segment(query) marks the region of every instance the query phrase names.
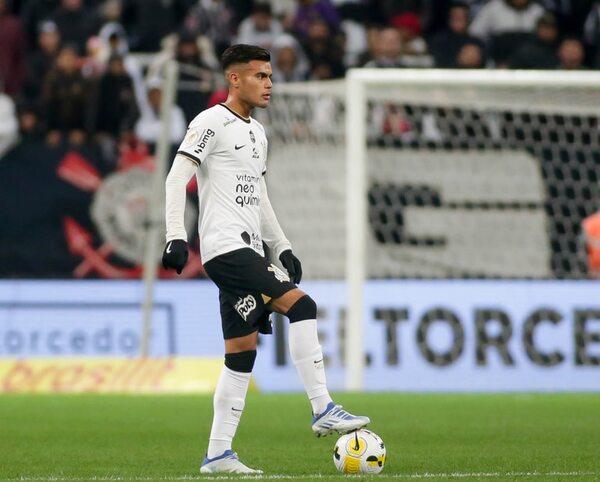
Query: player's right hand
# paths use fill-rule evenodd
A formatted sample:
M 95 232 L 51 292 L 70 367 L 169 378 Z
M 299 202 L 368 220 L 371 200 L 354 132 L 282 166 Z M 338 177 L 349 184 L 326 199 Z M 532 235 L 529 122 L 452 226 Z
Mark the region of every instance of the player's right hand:
M 177 239 L 168 242 L 165 247 L 162 257 L 162 264 L 165 269 L 175 269 L 180 275 L 189 257 L 187 242 L 181 239 Z

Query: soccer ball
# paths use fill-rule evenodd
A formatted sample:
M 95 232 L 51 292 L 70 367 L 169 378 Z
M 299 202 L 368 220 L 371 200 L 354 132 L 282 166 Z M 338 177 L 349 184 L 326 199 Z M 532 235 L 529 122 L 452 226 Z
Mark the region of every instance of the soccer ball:
M 383 441 L 378 435 L 371 431 L 366 429 L 360 429 L 341 436 L 336 442 L 333 453 L 333 461 L 337 469 L 344 474 L 379 474 L 383 469 L 386 459 L 386 449 Z

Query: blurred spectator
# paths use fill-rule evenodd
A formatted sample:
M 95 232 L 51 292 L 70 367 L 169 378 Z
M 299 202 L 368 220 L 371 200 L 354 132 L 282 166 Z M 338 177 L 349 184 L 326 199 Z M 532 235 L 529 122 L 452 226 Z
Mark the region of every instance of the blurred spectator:
M 155 52 L 160 50 L 163 38 L 176 31 L 181 24 L 190 5 L 190 0 L 129 0 L 123 5 L 122 22 L 127 29 L 131 50 L 137 52 Z
M 241 23 L 244 19 L 248 18 L 252 14 L 254 7 L 256 3 L 266 3 L 270 5 L 273 3 L 273 0 L 226 0 L 227 3 L 233 13 L 232 23 L 234 30 L 238 30 Z
M 43 21 L 48 19 L 53 11 L 55 11 L 60 4 L 60 0 L 26 0 L 23 5 L 20 16 L 22 18 L 26 34 L 27 45 L 34 48 L 37 41 L 40 25 Z
M 539 0 L 539 3 L 548 11 L 552 12 L 557 19 L 561 34 L 572 35 L 580 37 L 583 33 L 583 27 L 586 19 L 596 0 Z
M 109 60 L 107 70 L 96 85 L 95 108 L 95 131 L 102 136 L 109 136 L 115 139 L 119 138 L 122 133 L 132 132 L 139 113 L 135 96 L 133 82 L 126 71 L 123 58 L 115 53 Z
M 25 35 L 20 20 L 9 12 L 6 0 L 0 0 L 0 80 L 6 93 L 13 96 L 21 90 L 22 84 L 25 78 L 25 56 L 26 50 Z
M 135 124 L 135 133 L 137 137 L 148 144 L 154 150 L 163 130 L 163 124 L 160 117 L 160 112 L 162 97 L 162 86 L 160 80 L 155 80 L 149 83 L 148 88 L 147 102 L 141 106 L 141 116 Z M 183 112 L 177 104 L 172 106 L 171 117 L 171 131 L 169 135 L 171 143 L 175 149 L 182 140 L 185 134 L 187 127 L 187 123 Z
M 597 69 L 600 68 L 600 1 L 596 1 L 589 13 L 585 21 L 584 30 L 584 39 L 593 49 L 592 67 Z
M 371 12 L 370 21 L 380 24 L 388 24 L 391 19 L 397 16 L 408 13 L 416 15 L 419 20 L 421 27 L 421 31 L 428 34 L 439 30 L 440 20 L 440 15 L 443 15 L 443 20 L 447 18 L 450 0 L 369 0 L 369 8 Z
M 234 31 L 233 21 L 234 15 L 232 10 L 224 0 L 197 0 L 196 5 L 191 8 L 185 20 L 185 29 L 191 32 L 205 36 L 213 42 L 218 58 L 230 44 Z
M 468 44 L 474 44 L 479 45 L 483 50 L 483 43 L 478 39 L 468 33 L 469 21 L 469 10 L 467 5 L 462 3 L 452 6 L 449 12 L 447 29 L 435 35 L 430 41 L 429 48 L 434 60 L 434 66 L 437 68 L 454 68 L 458 67 L 458 59 L 459 53 L 464 46 Z
M 579 39 L 572 37 L 564 38 L 560 44 L 558 52 L 559 62 L 559 69 L 568 70 L 574 70 L 585 69 L 584 61 L 585 57 L 585 53 L 583 45 Z
M 201 111 L 206 109 L 208 99 L 215 88 L 216 77 L 221 75 L 211 57 L 205 58 L 199 46 L 198 39 L 194 35 L 184 32 L 179 35 L 176 54 L 176 59 L 179 64 L 179 79 L 177 97 L 177 103 L 183 110 L 188 123 Z
M 555 17 L 550 13 L 546 13 L 538 21 L 534 38 L 526 41 L 516 49 L 509 59 L 508 66 L 514 69 L 555 69 L 558 64 L 557 48 L 558 42 L 558 30 Z
M 479 69 L 485 67 L 485 58 L 483 49 L 480 43 L 467 43 L 462 46 L 457 55 L 456 63 L 457 68 L 468 69 Z
M 362 67 L 368 62 L 378 57 L 379 39 L 379 35 L 382 28 L 371 25 L 367 28 L 366 35 L 367 48 L 359 56 L 357 60 L 357 66 Z
M 37 44 L 38 49 L 29 54 L 27 65 L 27 76 L 24 88 L 24 95 L 29 99 L 38 99 L 41 93 L 43 81 L 54 64 L 59 51 L 61 40 L 57 25 L 51 21 L 44 21 L 40 25 Z
M 327 0 L 296 0 L 297 5 L 293 20 L 292 27 L 294 33 L 302 39 L 308 37 L 310 28 L 314 21 L 321 20 L 327 24 L 329 31 L 335 34 L 339 31 L 341 20 L 334 6 Z
M 128 40 L 124 29 L 121 24 L 114 22 L 109 22 L 103 26 L 99 33 L 99 38 L 101 49 L 101 57 L 104 61 L 108 60 L 111 56 L 117 55 L 123 58 L 125 69 L 130 78 L 132 79 L 137 103 L 139 107 L 146 98 L 146 92 L 143 77 L 142 69 L 137 59 L 130 54 Z
M 283 28 L 278 20 L 273 18 L 270 4 L 266 3 L 257 3 L 254 7 L 253 12 L 251 16 L 243 20 L 239 26 L 236 43 L 240 43 L 257 45 L 270 50 L 276 38 L 283 33 Z
M 113 24 L 117 24 L 122 26 L 123 6 L 123 0 L 105 0 L 103 4 L 99 8 L 99 14 L 100 16 L 99 21 L 102 26 L 100 30 L 99 35 L 101 35 L 102 29 L 107 25 Z
M 367 30 L 363 24 L 356 20 L 346 19 L 341 22 L 341 28 L 343 33 L 344 43 L 343 49 L 344 53 L 344 65 L 347 67 L 351 67 L 361 65 L 360 59 L 362 54 L 367 51 L 368 45 Z
M 104 51 L 101 40 L 96 36 L 90 36 L 86 43 L 86 50 L 80 61 L 81 67 L 81 72 L 84 78 L 94 81 L 99 79 L 105 72 L 107 65 L 106 59 L 104 56 Z
M 302 45 L 312 67 L 316 65 L 329 65 L 330 78 L 338 78 L 343 76 L 345 71 L 343 60 L 344 55 L 342 39 L 339 35 L 334 36 L 330 30 L 329 26 L 324 20 L 317 18 L 311 22 L 304 41 Z
M 307 80 L 309 73 L 309 63 L 303 50 L 294 37 L 288 34 L 284 34 L 276 39 L 271 52 L 272 59 L 271 61 L 273 72 L 273 82 L 295 82 Z
M 228 97 L 228 90 L 225 88 L 219 88 L 212 93 L 209 99 L 207 104 L 207 108 L 213 107 L 214 106 L 220 103 L 225 103 Z
M 86 7 L 83 0 L 62 0 L 59 8 L 51 15 L 50 19 L 55 22 L 58 27 L 63 43 L 75 45 L 80 55 L 84 53 L 86 49 L 86 43 L 89 37 L 96 34 L 99 26 L 98 19 L 94 11 L 90 8 Z
M 43 131 L 40 120 L 39 114 L 33 102 L 23 102 L 18 108 L 18 120 L 20 143 L 30 145 L 43 143 L 44 138 Z
M 42 107 L 45 114 L 46 128 L 46 141 L 54 147 L 66 139 L 73 145 L 82 145 L 85 141 L 90 119 L 89 85 L 82 76 L 78 66 L 78 57 L 76 48 L 71 46 L 64 46 L 58 54 L 55 64 L 44 81 L 42 97 Z
M 0 158 L 17 143 L 18 137 L 18 124 L 15 109 L 15 104 L 11 97 L 4 93 L 0 90 Z
M 432 63 L 431 58 L 427 53 L 427 44 L 421 36 L 421 22 L 416 14 L 409 12 L 392 17 L 390 25 L 399 30 L 402 48 L 402 61 L 405 66 L 414 67 L 430 67 Z
M 470 33 L 478 37 L 484 41 L 488 41 L 493 37 L 504 33 L 521 32 L 530 33 L 534 31 L 538 20 L 544 13 L 544 9 L 532 0 L 490 0 L 480 11 L 474 19 L 470 27 Z
M 169 60 L 176 60 L 179 64 L 179 77 L 177 97 L 177 102 L 183 110 L 188 123 L 201 111 L 206 108 L 206 104 L 211 93 L 222 80 L 222 75 L 212 42 L 205 36 L 195 34 L 184 29 L 174 38 L 169 38 L 163 50 L 154 60 L 149 69 L 147 77 L 154 80 L 164 78 L 164 67 Z
M 363 66 L 367 68 L 399 68 L 404 66 L 401 60 L 402 48 L 400 33 L 397 29 L 389 27 L 380 30 L 377 34 L 373 51 L 373 58 Z
M 532 0 L 490 0 L 480 11 L 471 24 L 470 33 L 488 44 L 491 56 L 500 65 L 505 64 L 512 53 L 528 36 L 534 32 L 538 20 L 544 13 L 544 9 Z

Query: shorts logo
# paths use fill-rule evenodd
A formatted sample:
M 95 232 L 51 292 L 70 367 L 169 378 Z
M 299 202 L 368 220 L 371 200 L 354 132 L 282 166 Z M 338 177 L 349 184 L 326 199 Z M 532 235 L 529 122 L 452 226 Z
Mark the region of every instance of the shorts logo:
M 249 314 L 256 308 L 257 304 L 256 299 L 251 295 L 249 295 L 244 298 L 240 298 L 239 301 L 235 304 L 234 308 L 242 318 L 246 321 Z
M 286 281 L 289 282 L 290 280 L 289 276 L 284 272 L 276 266 L 274 264 L 270 264 L 269 268 L 268 266 L 268 271 L 272 272 L 278 281 L 282 282 Z

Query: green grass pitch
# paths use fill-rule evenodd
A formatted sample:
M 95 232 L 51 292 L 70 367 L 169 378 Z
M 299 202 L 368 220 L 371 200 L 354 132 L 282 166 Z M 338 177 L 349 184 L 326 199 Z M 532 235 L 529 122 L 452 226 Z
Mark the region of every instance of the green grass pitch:
M 505 395 L 473 394 L 387 394 L 337 394 L 336 399 L 352 412 L 368 414 L 372 420 L 370 428 L 381 436 L 386 444 L 389 458 L 384 471 L 376 480 L 600 480 L 600 394 Z M 1 395 L 0 400 L 0 480 L 17 481 L 154 480 L 253 479 L 258 477 L 199 476 L 198 466 L 206 448 L 212 414 L 212 396 L 49 395 Z M 335 437 L 317 439 L 311 434 L 309 404 L 302 394 L 269 395 L 250 394 L 234 446 L 244 463 L 265 470 L 264 480 L 316 480 L 373 479 L 369 477 L 344 477 L 337 474 L 331 459 Z

